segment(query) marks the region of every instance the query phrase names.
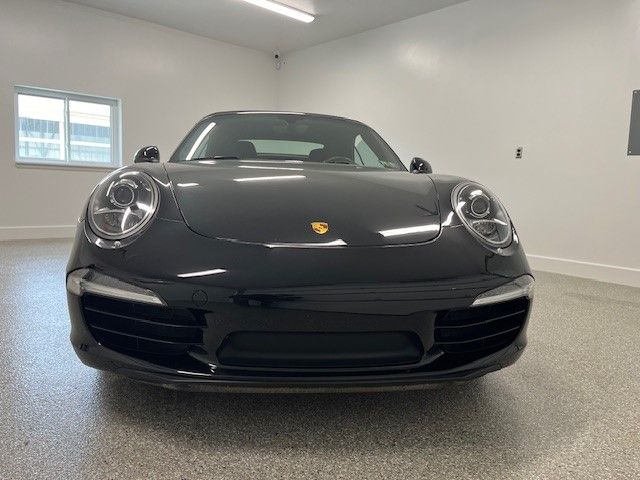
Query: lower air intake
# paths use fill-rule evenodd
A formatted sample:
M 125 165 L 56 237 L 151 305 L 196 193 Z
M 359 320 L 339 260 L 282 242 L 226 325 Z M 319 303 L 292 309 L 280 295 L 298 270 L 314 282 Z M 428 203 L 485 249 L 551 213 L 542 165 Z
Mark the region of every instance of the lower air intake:
M 83 314 L 89 328 L 96 341 L 108 348 L 134 357 L 173 366 L 180 365 L 185 362 L 192 363 L 187 353 L 191 347 L 201 345 L 203 340 L 204 315 L 190 310 L 153 306 L 90 295 L 84 295 L 82 299 Z
M 383 367 L 414 364 L 420 361 L 423 351 L 422 345 L 417 335 L 410 332 L 365 332 L 331 333 L 267 332 L 234 332 L 226 338 L 218 351 L 218 358 L 223 366 L 263 368 L 281 368 L 294 369 L 317 368 L 322 369 Z
M 530 301 L 527 297 L 491 305 L 469 308 L 462 310 L 453 310 L 445 313 L 436 319 L 435 330 L 435 344 L 446 354 L 473 354 L 481 356 L 505 347 L 514 342 L 526 322 Z

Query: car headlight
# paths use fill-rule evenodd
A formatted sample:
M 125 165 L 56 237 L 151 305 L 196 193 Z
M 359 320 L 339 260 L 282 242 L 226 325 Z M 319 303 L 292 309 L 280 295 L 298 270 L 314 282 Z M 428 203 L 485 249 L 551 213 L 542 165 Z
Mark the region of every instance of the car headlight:
M 94 233 L 102 238 L 112 240 L 120 240 L 131 236 L 141 231 L 149 224 L 157 209 L 159 201 L 159 193 L 158 188 L 153 179 L 143 172 L 130 170 L 126 171 L 117 171 L 100 182 L 93 192 L 88 205 L 88 218 L 89 224 Z
M 502 248 L 507 246 L 513 241 L 513 227 L 506 210 L 494 194 L 485 187 L 473 182 L 465 182 L 456 186 L 452 193 L 452 206 L 467 229 L 477 238 L 487 246 L 495 248 Z

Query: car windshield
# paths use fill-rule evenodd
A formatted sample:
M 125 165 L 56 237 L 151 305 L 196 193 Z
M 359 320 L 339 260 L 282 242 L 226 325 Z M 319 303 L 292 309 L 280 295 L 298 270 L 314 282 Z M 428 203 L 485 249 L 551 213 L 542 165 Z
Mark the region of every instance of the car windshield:
M 360 168 L 406 170 L 397 156 L 378 134 L 363 124 L 349 120 L 308 114 L 242 112 L 214 115 L 206 118 L 194 127 L 171 157 L 171 162 L 179 162 L 216 159 L 261 160 L 293 160 L 308 162 L 345 165 Z

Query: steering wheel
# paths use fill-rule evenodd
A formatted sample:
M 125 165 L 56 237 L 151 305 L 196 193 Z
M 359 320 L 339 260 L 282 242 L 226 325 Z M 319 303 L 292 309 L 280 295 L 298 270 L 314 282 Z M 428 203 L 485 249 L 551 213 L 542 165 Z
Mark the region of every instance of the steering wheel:
M 322 163 L 339 164 L 344 164 L 353 165 L 356 163 L 355 162 L 347 157 L 343 156 L 333 156 L 323 161 Z

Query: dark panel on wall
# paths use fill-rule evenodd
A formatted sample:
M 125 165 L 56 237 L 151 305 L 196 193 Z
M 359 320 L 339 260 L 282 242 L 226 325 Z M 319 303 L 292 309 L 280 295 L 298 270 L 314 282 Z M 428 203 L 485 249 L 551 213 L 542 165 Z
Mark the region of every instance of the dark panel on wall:
M 632 109 L 630 127 L 628 151 L 628 155 L 640 155 L 640 90 L 636 90 L 633 92 Z

